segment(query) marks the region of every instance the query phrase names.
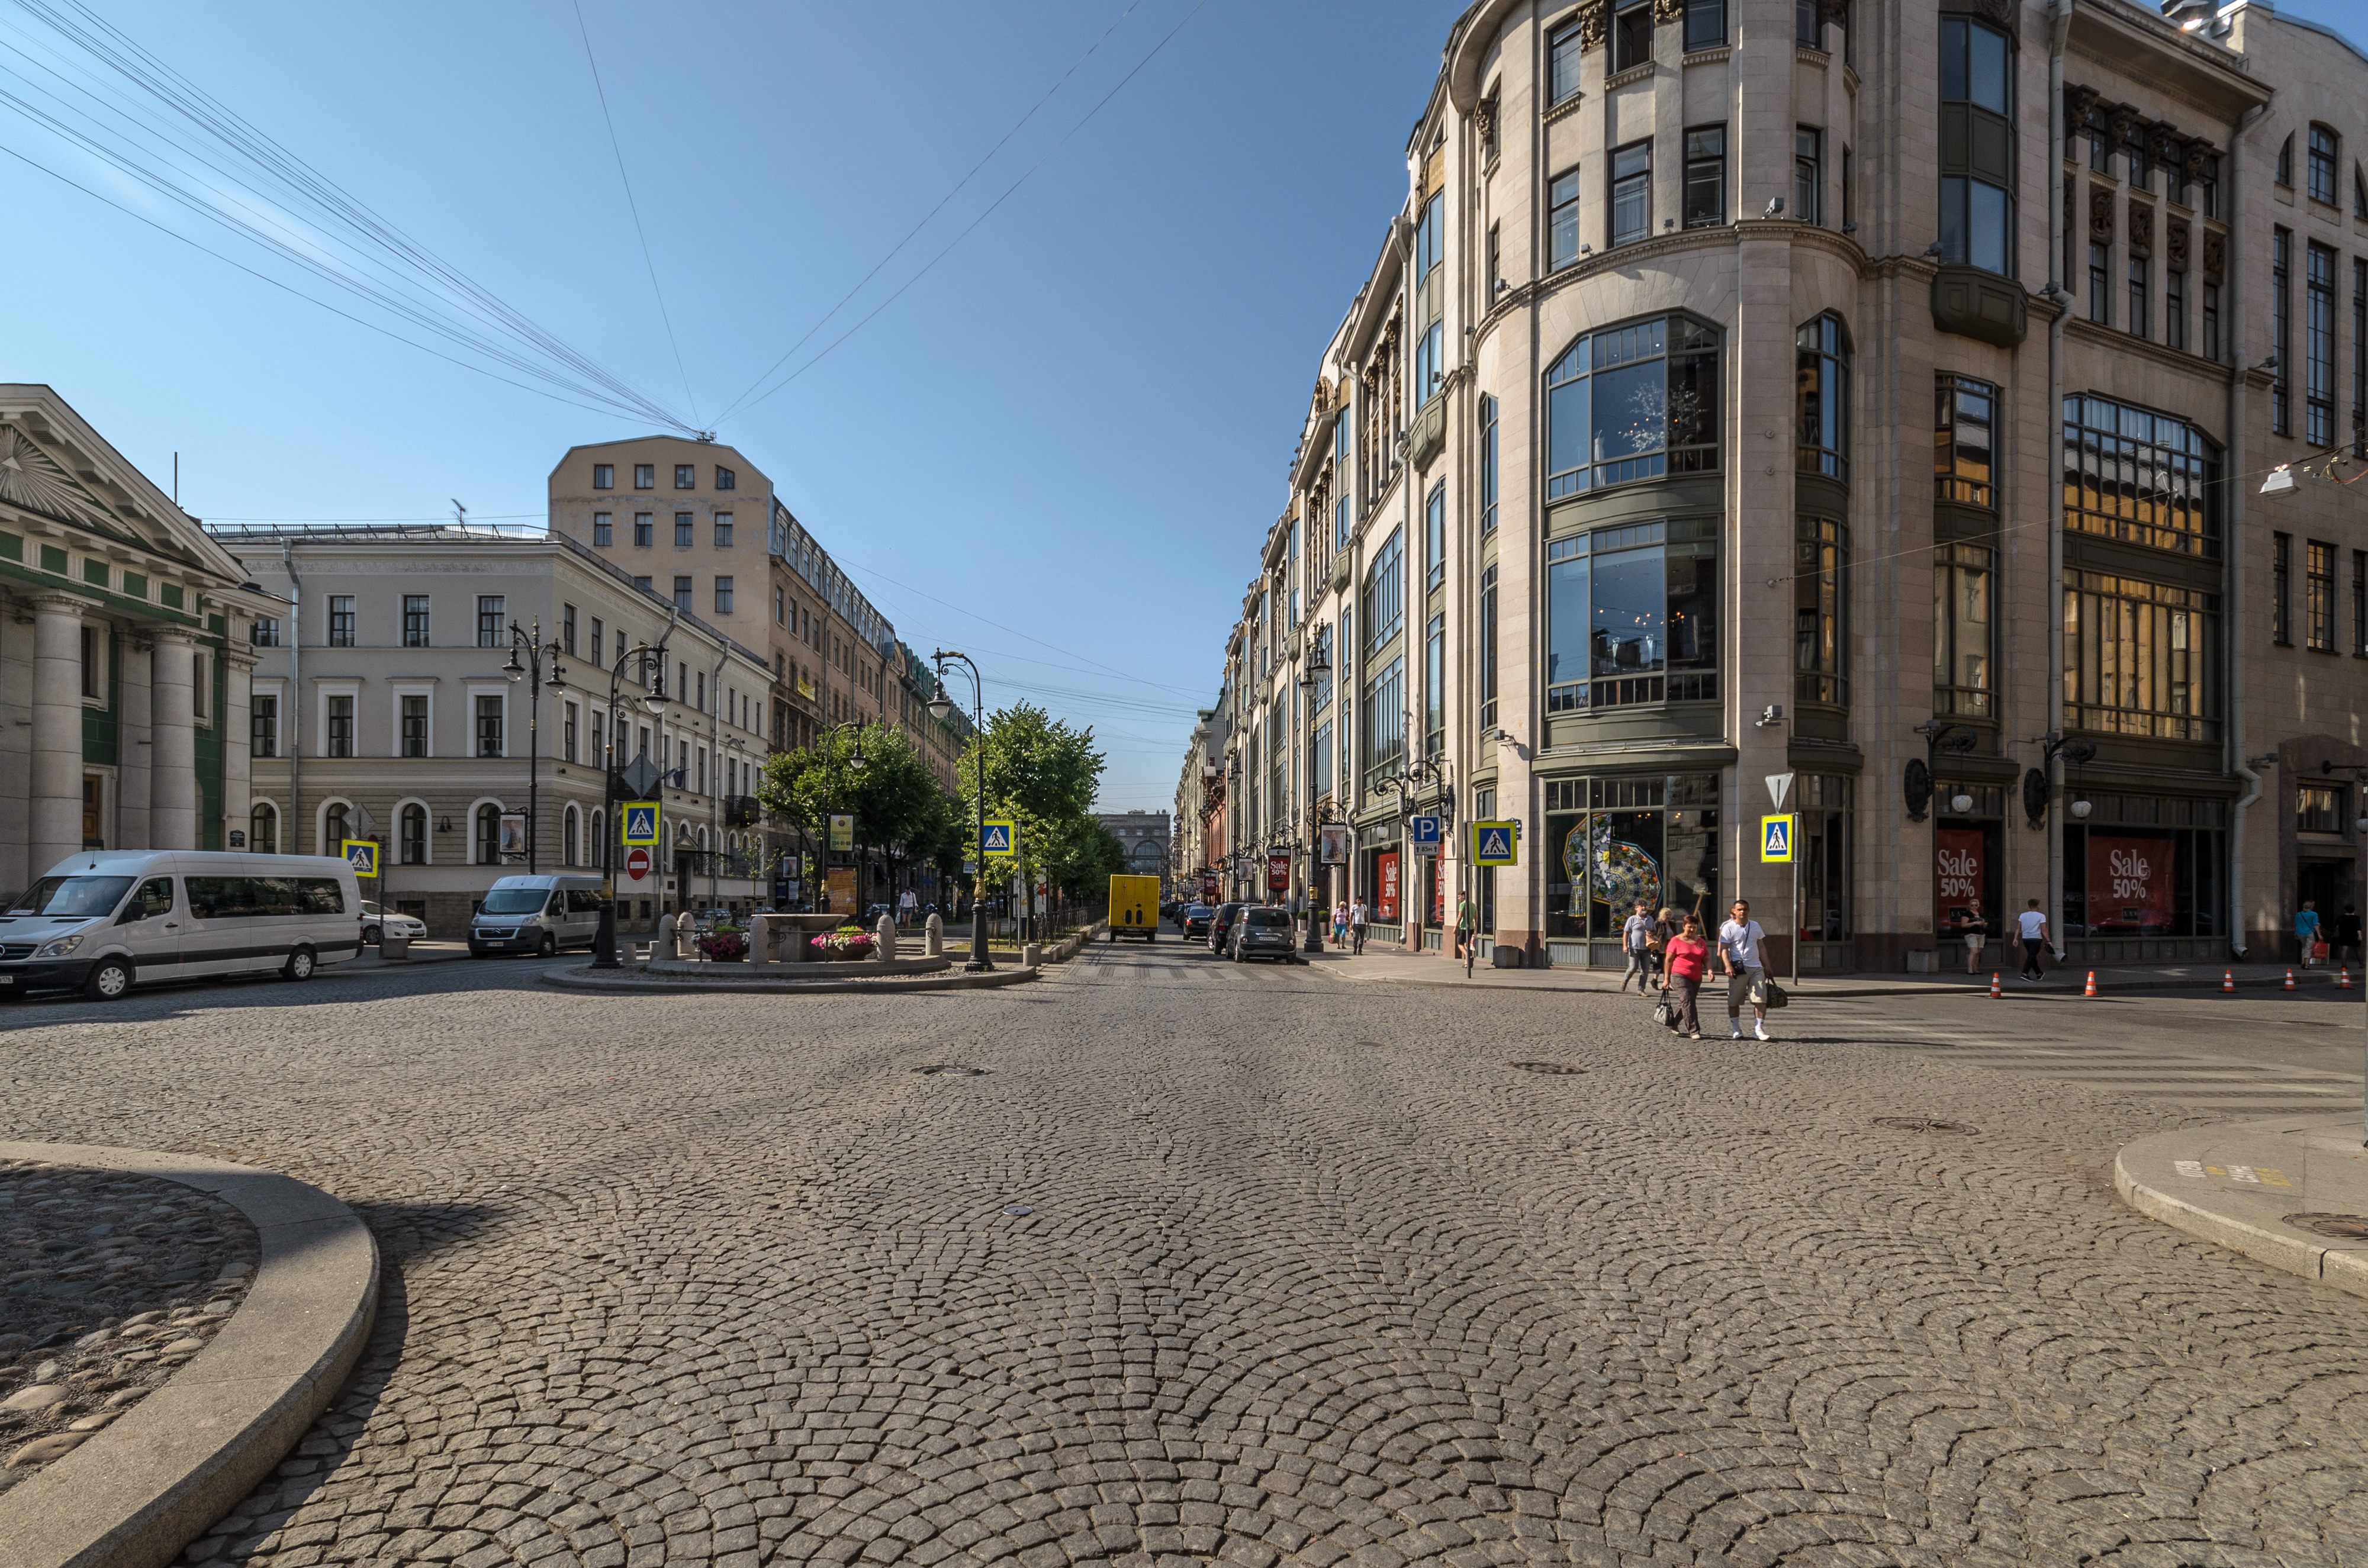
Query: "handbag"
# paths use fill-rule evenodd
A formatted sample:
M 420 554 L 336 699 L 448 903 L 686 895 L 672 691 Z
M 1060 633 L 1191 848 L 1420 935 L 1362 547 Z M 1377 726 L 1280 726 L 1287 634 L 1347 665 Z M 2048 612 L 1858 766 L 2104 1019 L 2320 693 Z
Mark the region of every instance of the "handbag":
M 2313 955 L 2314 959 L 2322 960 L 2330 957 L 2330 946 L 2328 942 L 2321 940 L 2314 943 Z
M 1668 1028 L 1675 1028 L 1678 1016 L 1678 1007 L 1664 995 L 1654 1006 L 1652 1014 L 1655 1022 Z
M 1763 982 L 1763 988 L 1766 998 L 1765 1006 L 1770 1010 L 1782 1008 L 1789 1004 L 1789 994 L 1772 978 Z

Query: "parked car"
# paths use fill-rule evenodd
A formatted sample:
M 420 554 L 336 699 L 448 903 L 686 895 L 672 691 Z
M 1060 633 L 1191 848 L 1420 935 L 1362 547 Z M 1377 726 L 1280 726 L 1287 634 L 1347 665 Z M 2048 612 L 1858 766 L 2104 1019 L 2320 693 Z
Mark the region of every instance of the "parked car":
M 1186 940 L 1205 942 L 1209 936 L 1210 926 L 1215 912 L 1210 905 L 1196 903 L 1183 906 L 1177 917 Z
M 411 940 L 424 940 L 427 933 L 425 923 L 413 916 L 385 910 L 378 901 L 365 899 L 361 904 L 361 941 L 368 946 L 380 945 L 386 935 Z
M 1290 963 L 1296 959 L 1295 927 L 1290 912 L 1279 907 L 1260 906 L 1245 909 L 1235 926 L 1231 942 L 1231 955 L 1235 962 L 1246 962 L 1254 958 L 1278 959 Z
M 1233 926 L 1238 916 L 1247 906 L 1238 901 L 1218 905 L 1210 923 L 1208 941 L 1211 951 L 1221 956 L 1227 952 L 1227 944 Z
M 471 923 L 469 945 L 472 955 L 479 958 L 496 951 L 529 951 L 547 958 L 564 944 L 590 944 L 597 937 L 603 901 L 603 882 L 598 876 L 520 875 L 496 879 Z

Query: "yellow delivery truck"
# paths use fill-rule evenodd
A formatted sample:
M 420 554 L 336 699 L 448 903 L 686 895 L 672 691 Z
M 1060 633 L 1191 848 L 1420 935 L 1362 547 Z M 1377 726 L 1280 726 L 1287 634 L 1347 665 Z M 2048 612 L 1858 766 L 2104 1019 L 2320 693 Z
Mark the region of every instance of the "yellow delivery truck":
M 1142 936 L 1145 941 L 1155 941 L 1159 919 L 1160 880 L 1157 876 L 1113 875 L 1110 879 L 1109 915 L 1109 938 L 1114 942 L 1122 934 Z

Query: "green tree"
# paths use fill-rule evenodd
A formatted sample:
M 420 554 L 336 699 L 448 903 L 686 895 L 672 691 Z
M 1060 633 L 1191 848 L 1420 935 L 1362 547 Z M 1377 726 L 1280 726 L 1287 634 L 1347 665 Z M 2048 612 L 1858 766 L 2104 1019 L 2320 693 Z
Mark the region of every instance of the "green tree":
M 951 810 L 941 787 L 902 732 L 882 722 L 825 734 L 813 748 L 776 753 L 768 759 L 758 780 L 757 798 L 761 807 L 796 824 L 818 843 L 826 842 L 829 815 L 852 812 L 856 846 L 882 850 L 893 870 L 913 858 L 936 853 Z M 869 902 L 869 889 L 862 889 L 858 899 Z M 853 765 L 859 751 L 864 762 L 860 769 Z
M 1066 867 L 1076 852 L 1069 846 L 1087 838 L 1092 805 L 1106 762 L 1094 744 L 1091 729 L 1074 729 L 1024 701 L 988 716 L 985 731 L 973 738 L 957 765 L 961 798 L 973 800 L 983 767 L 989 815 L 1012 818 L 1020 832 L 1019 874 L 1025 884 L 1047 855 L 1057 855 Z M 963 842 L 975 848 L 975 822 L 963 829 Z

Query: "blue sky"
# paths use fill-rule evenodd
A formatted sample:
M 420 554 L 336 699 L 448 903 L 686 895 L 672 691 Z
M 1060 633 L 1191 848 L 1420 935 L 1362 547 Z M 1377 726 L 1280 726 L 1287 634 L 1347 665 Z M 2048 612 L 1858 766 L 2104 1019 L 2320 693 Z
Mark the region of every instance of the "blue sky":
M 1107 809 L 1167 807 L 1193 707 L 1208 702 L 1256 543 L 1286 498 L 1283 472 L 1322 346 L 1368 267 L 1405 187 L 1401 150 L 1457 6 L 1433 0 L 1030 0 L 1030 4 L 582 6 L 681 363 L 655 301 L 570 0 L 376 7 L 87 0 L 94 11 L 511 306 L 682 418 L 709 425 L 823 316 L 1107 30 L 1108 38 L 933 222 L 800 356 L 813 353 L 904 285 L 1032 165 L 1042 165 L 929 271 L 797 381 L 720 422 L 719 437 L 745 450 L 915 647 L 962 646 L 989 673 L 989 703 L 1024 696 L 1097 730 L 1108 752 Z M 546 473 L 568 445 L 638 433 L 649 420 L 557 403 L 452 366 L 297 300 L 9 158 L 0 158 L 16 301 L 0 379 L 47 381 L 161 485 L 180 451 L 182 503 L 209 520 L 438 519 L 458 496 L 478 519 L 539 517 Z M 186 218 L 0 108 L 0 142 L 278 278 L 302 275 Z M 0 92 L 45 80 L 14 50 L 52 37 L 0 2 Z M 2361 33 L 2368 5 L 2291 0 L 2283 8 Z M 1150 61 L 1079 131 L 1087 110 L 1150 54 Z

